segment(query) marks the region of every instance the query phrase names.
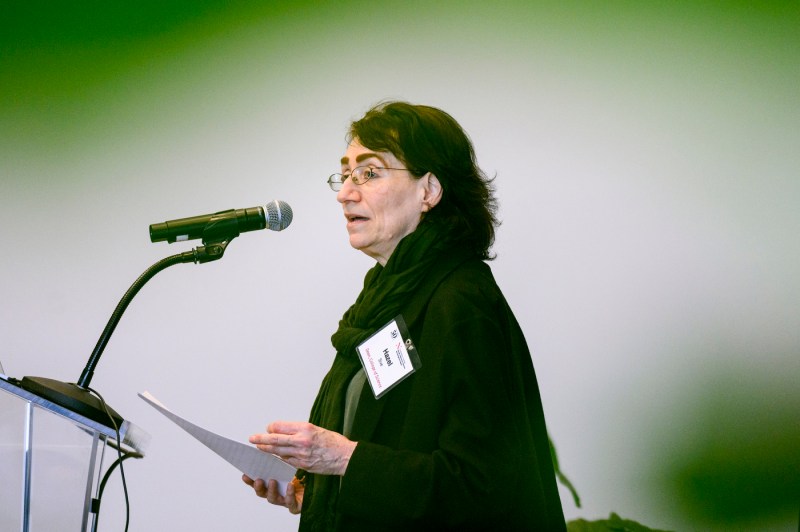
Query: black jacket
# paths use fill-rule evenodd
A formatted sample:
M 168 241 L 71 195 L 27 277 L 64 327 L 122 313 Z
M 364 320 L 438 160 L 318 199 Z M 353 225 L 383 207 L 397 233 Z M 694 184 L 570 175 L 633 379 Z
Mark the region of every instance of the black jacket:
M 565 530 L 565 522 L 555 480 L 538 385 L 524 335 L 485 263 L 474 258 L 455 264 L 446 260 L 434 267 L 402 313 L 423 365 L 412 375 L 376 401 L 369 384 L 365 384 L 358 405 L 350 438 L 359 442 L 342 479 L 337 509 L 338 531 L 427 530 Z

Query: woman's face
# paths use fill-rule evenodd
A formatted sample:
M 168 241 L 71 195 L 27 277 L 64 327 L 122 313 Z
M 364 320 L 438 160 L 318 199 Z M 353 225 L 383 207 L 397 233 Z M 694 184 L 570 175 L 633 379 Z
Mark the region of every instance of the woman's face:
M 364 147 L 355 139 L 350 143 L 341 162 L 341 174 L 348 174 L 358 166 L 368 166 L 397 169 L 382 172 L 382 177 L 375 177 L 360 185 L 353 183 L 352 179 L 346 179 L 336 198 L 342 205 L 351 246 L 363 252 L 384 265 L 401 239 L 415 230 L 420 221 L 422 213 L 428 210 L 431 206 L 426 193 L 429 185 L 430 173 L 417 180 L 394 155 L 388 152 L 374 152 Z

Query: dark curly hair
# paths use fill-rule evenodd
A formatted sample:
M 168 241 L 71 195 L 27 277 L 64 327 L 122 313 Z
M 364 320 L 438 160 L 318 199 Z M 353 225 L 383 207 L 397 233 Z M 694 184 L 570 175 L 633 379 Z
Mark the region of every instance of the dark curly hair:
M 438 223 L 455 243 L 467 246 L 484 260 L 492 260 L 490 249 L 494 242 L 496 227 L 500 224 L 496 216 L 497 204 L 491 179 L 478 167 L 472 143 L 467 135 L 453 117 L 438 108 L 395 101 L 381 102 L 368 111 L 362 118 L 351 123 L 347 137 L 348 142 L 355 140 L 370 150 L 390 152 L 401 161 L 415 177 L 420 178 L 429 171 L 438 178 L 443 190 L 441 201 L 424 216 L 423 223 Z

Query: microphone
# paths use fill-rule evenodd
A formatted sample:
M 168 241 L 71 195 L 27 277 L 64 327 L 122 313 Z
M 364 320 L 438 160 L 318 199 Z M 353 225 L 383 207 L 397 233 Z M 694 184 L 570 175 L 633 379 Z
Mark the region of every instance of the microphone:
M 266 210 L 260 206 L 242 209 L 232 209 L 211 214 L 183 218 L 149 225 L 149 229 L 151 242 L 165 241 L 172 243 L 201 238 L 233 238 L 243 232 L 258 230 L 267 228 L 274 231 L 281 231 L 289 226 L 292 220 L 293 214 L 291 207 L 286 202 L 275 200 L 266 205 Z

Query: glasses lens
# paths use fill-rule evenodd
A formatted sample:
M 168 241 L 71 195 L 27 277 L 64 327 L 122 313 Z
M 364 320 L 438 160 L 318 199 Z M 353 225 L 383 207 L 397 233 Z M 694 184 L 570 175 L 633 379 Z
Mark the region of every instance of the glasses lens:
M 369 166 L 361 166 L 354 169 L 352 173 L 351 178 L 355 184 L 362 184 L 366 183 L 370 179 L 376 177 L 380 177 L 377 171 L 377 168 Z
M 332 174 L 328 179 L 328 183 L 330 187 L 333 191 L 337 191 L 341 190 L 343 182 L 343 178 L 342 174 Z

